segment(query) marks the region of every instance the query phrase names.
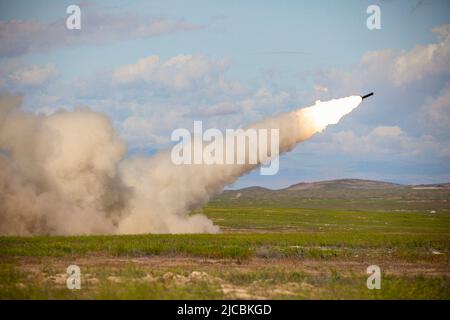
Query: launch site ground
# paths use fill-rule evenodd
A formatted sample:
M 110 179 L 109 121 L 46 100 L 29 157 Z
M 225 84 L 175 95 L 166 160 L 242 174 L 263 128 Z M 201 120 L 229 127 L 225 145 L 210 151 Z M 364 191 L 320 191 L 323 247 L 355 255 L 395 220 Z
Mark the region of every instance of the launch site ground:
M 200 210 L 222 228 L 221 234 L 90 236 L 57 237 L 53 236 L 25 237 L 0 237 L 0 299 L 41 299 L 248 299 L 450 299 L 450 185 L 407 186 L 360 180 L 340 180 L 336 181 L 296 185 L 286 189 L 274 191 L 261 188 L 251 188 L 225 192 Z M 69 290 L 66 286 L 66 267 L 77 264 L 81 270 L 81 290 Z M 381 289 L 368 290 L 366 283 L 367 277 L 366 268 L 371 265 L 378 265 L 382 270 Z

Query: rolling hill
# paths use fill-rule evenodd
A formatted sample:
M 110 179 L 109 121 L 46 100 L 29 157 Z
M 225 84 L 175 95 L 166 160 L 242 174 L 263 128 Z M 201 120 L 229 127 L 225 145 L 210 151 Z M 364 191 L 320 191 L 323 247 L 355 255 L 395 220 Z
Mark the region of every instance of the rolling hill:
M 339 179 L 337 180 L 331 180 L 315 182 L 303 182 L 292 185 L 285 189 L 290 190 L 332 190 L 355 189 L 373 189 L 396 188 L 400 188 L 404 187 L 403 185 L 386 182 L 370 180 L 354 179 Z
M 273 190 L 260 187 L 252 187 L 236 190 L 227 190 L 210 202 L 208 206 L 248 206 L 253 207 L 258 206 L 337 209 L 398 211 L 441 210 L 450 211 L 450 183 L 423 185 L 404 185 L 380 181 L 356 179 L 340 179 L 334 180 L 311 182 L 304 182 L 295 184 L 283 189 Z

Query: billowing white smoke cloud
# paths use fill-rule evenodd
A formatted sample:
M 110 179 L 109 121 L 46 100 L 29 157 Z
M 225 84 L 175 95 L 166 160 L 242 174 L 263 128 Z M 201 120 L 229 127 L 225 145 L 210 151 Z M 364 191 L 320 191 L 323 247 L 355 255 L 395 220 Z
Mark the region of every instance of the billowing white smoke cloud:
M 105 116 L 85 108 L 79 108 L 72 111 L 59 111 L 46 117 L 20 111 L 20 96 L 5 95 L 0 98 L 0 234 L 28 235 L 41 234 L 195 233 L 206 232 L 212 233 L 220 230 L 204 215 L 189 215 L 189 211 L 208 202 L 211 197 L 221 192 L 223 188 L 259 165 L 173 165 L 169 150 L 151 157 L 137 156 L 125 160 L 126 146 L 115 131 L 109 119 Z M 361 96 L 351 97 L 318 103 L 314 106 L 268 118 L 251 126 L 255 128 L 280 129 L 280 152 L 289 151 L 299 142 L 322 130 L 329 124 L 337 123 L 341 117 L 350 112 L 360 104 Z

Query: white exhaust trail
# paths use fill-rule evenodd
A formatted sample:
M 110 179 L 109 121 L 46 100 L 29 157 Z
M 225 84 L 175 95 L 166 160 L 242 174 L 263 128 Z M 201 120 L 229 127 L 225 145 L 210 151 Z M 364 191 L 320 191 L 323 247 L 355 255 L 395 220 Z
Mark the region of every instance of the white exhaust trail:
M 99 234 L 162 233 L 214 233 L 220 230 L 204 215 L 188 215 L 191 209 L 202 206 L 241 176 L 256 168 L 260 164 L 210 165 L 176 165 L 172 163 L 169 151 L 163 151 L 152 157 L 138 156 L 124 160 L 126 146 L 114 130 L 110 120 L 103 115 L 87 109 L 76 109 L 71 112 L 61 111 L 45 116 L 20 111 L 20 97 L 7 95 L 0 97 L 0 234 L 21 235 L 50 234 Z M 288 152 L 298 143 L 325 129 L 327 125 L 336 123 L 360 104 L 362 99 L 359 95 L 317 103 L 313 106 L 267 118 L 250 126 L 252 128 L 279 129 L 279 153 Z

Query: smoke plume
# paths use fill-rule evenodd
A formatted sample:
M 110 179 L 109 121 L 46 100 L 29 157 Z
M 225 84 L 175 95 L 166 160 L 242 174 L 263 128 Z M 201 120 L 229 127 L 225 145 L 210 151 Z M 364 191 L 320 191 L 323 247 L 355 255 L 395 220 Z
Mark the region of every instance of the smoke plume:
M 179 233 L 212 233 L 220 231 L 206 216 L 197 214 L 189 215 L 190 210 L 202 206 L 241 176 L 256 168 L 259 164 L 225 165 L 176 165 L 171 162 L 170 151 L 163 151 L 151 157 L 137 156 L 126 158 L 126 146 L 114 129 L 110 120 L 104 115 L 85 108 L 78 108 L 73 111 L 59 111 L 47 116 L 21 111 L 21 96 L 3 95 L 0 99 L 0 234 L 19 235 L 56 234 L 60 235 L 79 234 Z M 268 118 L 248 127 L 255 128 L 279 129 L 279 153 L 288 152 L 298 143 L 325 129 L 326 125 L 337 123 L 341 117 L 350 112 L 360 104 L 362 97 L 353 96 L 325 102 L 317 102 L 314 106 Z

